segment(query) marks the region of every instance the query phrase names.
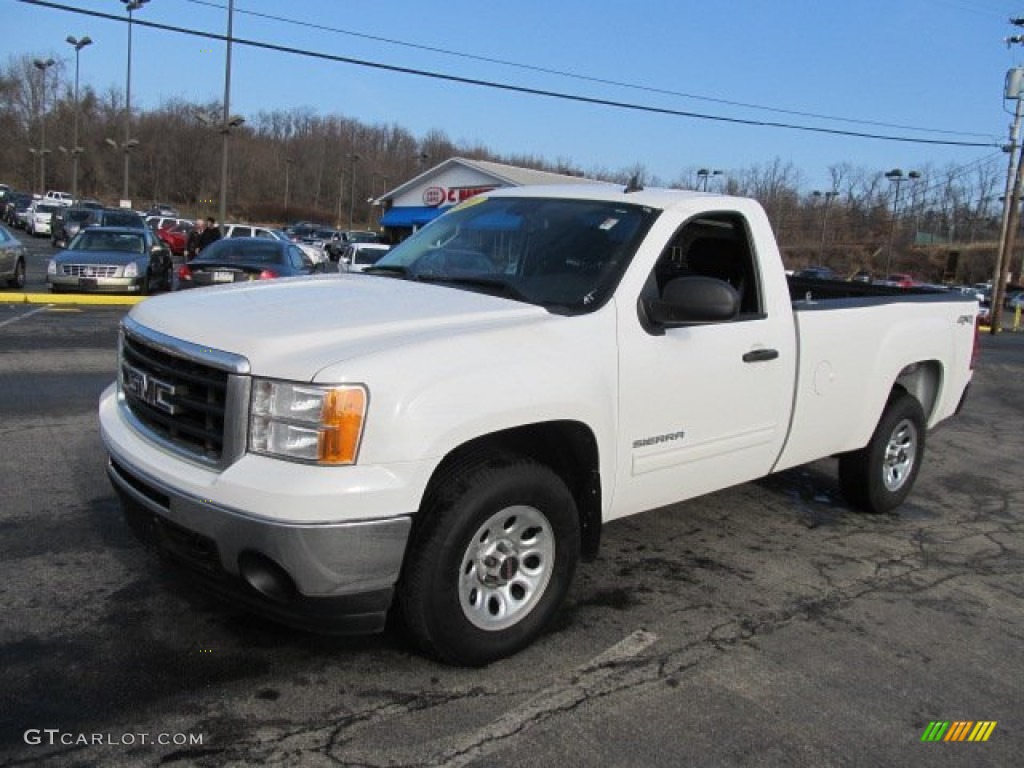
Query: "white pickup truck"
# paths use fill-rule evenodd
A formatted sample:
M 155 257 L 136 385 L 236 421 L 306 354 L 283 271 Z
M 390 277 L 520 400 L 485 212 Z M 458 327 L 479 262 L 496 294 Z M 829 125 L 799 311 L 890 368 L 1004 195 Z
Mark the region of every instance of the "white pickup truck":
M 500 190 L 472 198 L 413 235 L 364 273 L 269 281 L 157 297 L 138 304 L 122 322 L 118 380 L 103 393 L 98 410 L 111 476 L 135 535 L 202 577 L 200 582 L 282 622 L 337 632 L 379 630 L 394 609 L 423 651 L 453 664 L 480 665 L 516 652 L 542 633 L 567 594 L 578 560 L 595 554 L 602 523 L 721 489 L 824 457 L 838 456 L 840 484 L 852 506 L 879 513 L 896 507 L 909 494 L 922 461 L 927 430 L 956 412 L 972 377 L 977 301 L 957 294 L 915 293 L 824 281 L 790 286 L 765 212 L 753 200 L 671 190 L 642 190 L 597 184 Z

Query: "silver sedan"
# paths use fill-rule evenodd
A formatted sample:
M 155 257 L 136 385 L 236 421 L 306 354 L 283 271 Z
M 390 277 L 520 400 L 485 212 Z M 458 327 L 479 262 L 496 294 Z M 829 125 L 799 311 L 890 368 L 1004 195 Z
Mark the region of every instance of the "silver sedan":
M 12 288 L 21 289 L 25 287 L 27 250 L 21 242 L 4 227 L 0 226 L 0 280 L 5 280 L 7 285 Z
M 47 271 L 47 280 L 52 291 L 121 292 L 147 294 L 159 286 L 170 291 L 172 284 L 172 261 L 168 247 L 148 230 L 107 227 L 97 227 L 83 230 L 71 240 L 67 249 L 50 260 Z

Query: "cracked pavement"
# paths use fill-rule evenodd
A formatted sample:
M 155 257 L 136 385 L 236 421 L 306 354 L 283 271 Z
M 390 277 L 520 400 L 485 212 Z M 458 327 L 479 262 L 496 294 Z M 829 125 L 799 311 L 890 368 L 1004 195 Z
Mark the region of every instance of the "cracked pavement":
M 113 377 L 118 310 L 40 313 L 0 327 L 0 469 L 5 498 L 0 508 L 0 597 L 5 611 L 0 633 L 0 759 L 5 765 L 378 766 L 981 765 L 1019 764 L 1024 711 L 1021 695 L 1024 569 L 1024 336 L 985 337 L 982 359 L 963 414 L 929 435 L 925 464 L 909 501 L 893 515 L 865 516 L 847 509 L 839 494 L 834 461 L 828 460 L 606 526 L 600 557 L 580 567 L 567 604 L 550 632 L 525 652 L 481 670 L 453 669 L 418 657 L 396 631 L 360 638 L 321 637 L 278 627 L 206 596 L 150 558 L 126 532 L 106 476 L 94 411 L 99 392 Z M 200 745 L 25 744 L 25 730 L 47 728 L 71 735 L 202 734 Z M 920 735 L 931 720 L 998 720 L 985 744 L 921 744 Z M 0 321 L 25 310 L 0 306 Z

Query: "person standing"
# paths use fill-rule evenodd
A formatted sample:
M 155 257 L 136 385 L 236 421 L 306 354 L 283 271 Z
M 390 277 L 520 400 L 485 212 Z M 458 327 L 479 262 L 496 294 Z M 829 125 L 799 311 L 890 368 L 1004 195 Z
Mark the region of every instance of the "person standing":
M 197 247 L 197 252 L 201 253 L 204 248 L 221 238 L 221 233 L 213 217 L 206 217 L 205 225 L 198 238 Z
M 186 239 L 185 258 L 186 262 L 190 261 L 195 258 L 199 251 L 199 242 L 207 224 L 202 218 L 195 221 L 195 225 L 189 232 Z

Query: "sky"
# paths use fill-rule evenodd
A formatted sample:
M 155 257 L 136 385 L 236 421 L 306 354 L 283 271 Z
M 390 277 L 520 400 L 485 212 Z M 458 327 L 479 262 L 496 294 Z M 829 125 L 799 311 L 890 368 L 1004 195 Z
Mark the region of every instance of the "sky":
M 642 107 L 632 109 L 498 89 L 236 44 L 232 48 L 231 109 L 239 115 L 301 107 L 375 124 L 397 124 L 419 137 L 439 128 L 455 143 L 480 144 L 504 155 L 531 155 L 585 169 L 621 170 L 639 165 L 668 184 L 703 166 L 728 172 L 779 160 L 799 168 L 806 189 L 829 187 L 829 166 L 843 162 L 870 169 L 965 166 L 983 161 L 1006 166 L 998 145 L 1006 143 L 1013 105 L 1002 98 L 1006 70 L 1024 64 L 1024 45 L 1003 42 L 1024 29 L 1010 26 L 1009 17 L 1024 14 L 1024 4 L 987 0 L 760 0 L 679 0 L 471 1 L 235 0 L 233 38 L 392 66 Z M 56 4 L 114 16 L 111 20 L 14 0 L 0 0 L 0 59 L 24 54 L 64 59 L 73 76 L 74 52 L 65 37 L 88 35 L 95 43 L 81 52 L 81 81 L 100 91 L 125 88 L 128 17 L 120 0 L 51 0 Z M 218 102 L 224 93 L 225 42 L 134 24 L 132 58 L 132 106 L 155 107 L 171 97 Z M 150 0 L 134 18 L 219 35 L 226 34 L 228 0 Z M 975 143 L 980 147 L 883 140 L 704 119 L 676 112 L 924 140 Z

